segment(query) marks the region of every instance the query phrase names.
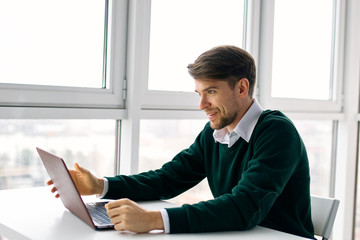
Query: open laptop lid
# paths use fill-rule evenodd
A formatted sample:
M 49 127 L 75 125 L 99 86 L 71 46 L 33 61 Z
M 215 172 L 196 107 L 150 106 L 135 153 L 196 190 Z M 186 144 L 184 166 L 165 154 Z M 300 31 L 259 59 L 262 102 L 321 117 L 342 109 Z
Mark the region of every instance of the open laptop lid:
M 60 158 L 39 148 L 36 148 L 39 155 L 53 183 L 56 188 L 65 207 L 74 214 L 81 219 L 90 226 L 95 229 L 97 229 L 93 222 L 85 205 L 76 187 L 66 166 L 64 161 Z

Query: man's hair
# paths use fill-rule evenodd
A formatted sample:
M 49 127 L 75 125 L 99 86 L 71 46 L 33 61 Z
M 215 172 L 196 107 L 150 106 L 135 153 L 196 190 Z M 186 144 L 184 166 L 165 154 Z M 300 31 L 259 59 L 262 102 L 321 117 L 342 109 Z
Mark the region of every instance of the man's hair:
M 248 95 L 251 96 L 253 95 L 256 78 L 256 69 L 255 62 L 252 56 L 246 51 L 242 49 L 235 46 L 226 45 L 224 46 L 219 46 L 211 49 L 205 52 L 198 57 L 193 64 L 190 64 L 187 66 L 189 74 L 195 79 L 212 79 L 217 80 L 226 81 L 233 90 L 235 86 L 240 79 L 244 78 L 248 79 L 249 83 L 249 90 Z

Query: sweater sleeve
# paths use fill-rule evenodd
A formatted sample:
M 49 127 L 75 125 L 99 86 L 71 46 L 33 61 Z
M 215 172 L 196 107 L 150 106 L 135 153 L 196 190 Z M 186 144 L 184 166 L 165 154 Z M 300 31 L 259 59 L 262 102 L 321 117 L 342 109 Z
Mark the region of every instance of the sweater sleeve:
M 116 199 L 126 197 L 136 201 L 168 199 L 176 196 L 196 185 L 203 179 L 205 178 L 205 173 L 203 161 L 203 156 L 200 144 L 200 140 L 202 137 L 202 131 L 194 142 L 189 148 L 182 151 L 178 154 L 169 162 L 165 164 L 158 170 L 145 172 L 130 176 L 120 175 L 113 177 L 107 177 L 109 184 L 109 191 L 103 198 Z
M 244 230 L 252 228 L 261 223 L 271 209 L 274 203 L 283 190 L 296 169 L 301 158 L 302 150 L 302 142 L 293 125 L 288 121 L 272 121 L 268 123 L 262 123 L 254 132 L 249 144 L 252 153 L 250 159 L 248 159 L 244 167 L 242 175 L 237 185 L 232 189 L 231 193 L 224 194 L 212 200 L 202 202 L 192 205 L 183 205 L 182 207 L 167 209 L 170 221 L 170 233 L 191 232 L 204 232 L 234 230 Z

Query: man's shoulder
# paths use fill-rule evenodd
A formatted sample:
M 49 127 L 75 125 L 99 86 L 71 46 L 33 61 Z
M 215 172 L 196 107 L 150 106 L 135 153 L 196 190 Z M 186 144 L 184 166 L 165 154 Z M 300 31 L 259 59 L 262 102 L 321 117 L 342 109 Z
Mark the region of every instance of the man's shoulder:
M 277 122 L 285 122 L 290 123 L 292 124 L 291 120 L 283 113 L 281 111 L 277 110 L 266 110 L 260 115 L 258 123 L 262 123 Z
M 268 143 L 269 148 L 276 149 L 284 149 L 303 148 L 303 143 L 300 135 L 295 126 L 292 122 L 286 115 L 279 111 L 275 111 L 267 110 L 261 115 L 252 135 L 251 142 L 254 144 L 258 144 L 258 146 L 265 146 L 264 143 Z M 295 152 L 300 150 L 296 149 Z
M 265 110 L 261 115 L 259 118 L 256 128 L 257 128 L 257 130 L 263 129 L 267 129 L 269 131 L 281 131 L 287 129 L 297 132 L 295 127 L 293 123 L 285 114 L 278 110 Z

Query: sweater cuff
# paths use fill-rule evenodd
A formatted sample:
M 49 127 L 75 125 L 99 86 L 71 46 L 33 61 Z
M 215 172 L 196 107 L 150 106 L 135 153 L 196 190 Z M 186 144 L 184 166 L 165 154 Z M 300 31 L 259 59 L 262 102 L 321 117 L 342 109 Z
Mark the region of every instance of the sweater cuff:
M 187 233 L 189 232 L 188 223 L 185 210 L 183 207 L 177 207 L 175 208 L 166 208 L 167 214 L 168 212 L 170 227 L 170 233 Z

